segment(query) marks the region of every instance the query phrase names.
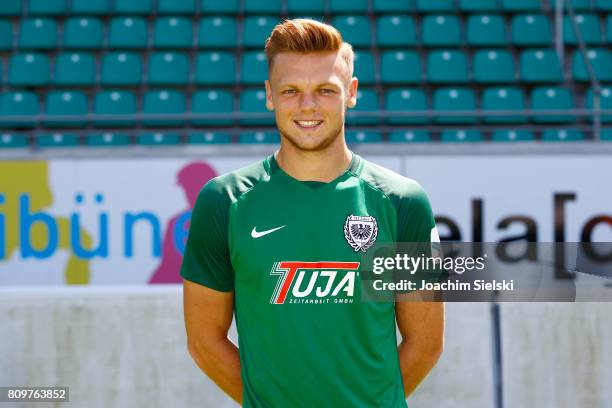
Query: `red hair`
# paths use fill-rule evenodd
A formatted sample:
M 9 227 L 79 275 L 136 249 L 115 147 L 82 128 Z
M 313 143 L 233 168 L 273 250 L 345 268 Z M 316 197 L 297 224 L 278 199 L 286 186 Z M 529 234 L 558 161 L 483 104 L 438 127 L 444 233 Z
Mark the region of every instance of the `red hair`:
M 267 58 L 269 71 L 271 70 L 274 62 L 275 56 L 280 53 L 290 52 L 295 53 L 328 52 L 340 51 L 342 57 L 348 67 L 349 79 L 353 74 L 353 70 L 354 54 L 351 45 L 343 40 L 339 31 L 333 26 L 309 19 L 290 19 L 276 25 L 265 44 L 265 51 Z

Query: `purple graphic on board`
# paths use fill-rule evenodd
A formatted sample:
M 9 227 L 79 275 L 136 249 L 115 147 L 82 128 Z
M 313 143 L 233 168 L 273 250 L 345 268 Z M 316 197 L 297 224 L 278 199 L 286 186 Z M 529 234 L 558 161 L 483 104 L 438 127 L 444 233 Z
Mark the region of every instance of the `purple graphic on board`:
M 181 283 L 182 279 L 179 273 L 182 260 L 182 256 L 179 252 L 175 244 L 175 229 L 177 223 L 186 212 L 192 211 L 199 193 L 203 186 L 211 179 L 217 176 L 216 172 L 209 164 L 202 162 L 193 162 L 188 164 L 179 171 L 177 178 L 177 184 L 182 187 L 186 196 L 189 208 L 182 211 L 171 218 L 167 226 L 163 241 L 161 260 L 149 282 L 153 284 L 160 283 Z M 188 229 L 188 222 L 183 227 Z

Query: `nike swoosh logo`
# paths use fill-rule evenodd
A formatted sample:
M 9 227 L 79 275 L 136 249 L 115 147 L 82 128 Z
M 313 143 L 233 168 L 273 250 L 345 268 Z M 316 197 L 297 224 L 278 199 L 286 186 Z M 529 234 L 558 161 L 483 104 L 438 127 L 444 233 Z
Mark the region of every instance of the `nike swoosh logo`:
M 258 232 L 257 230 L 256 232 L 256 228 L 255 226 L 251 232 L 251 237 L 256 239 L 257 238 L 264 236 L 281 229 L 285 227 L 287 225 L 284 225 L 282 226 L 267 230 Z

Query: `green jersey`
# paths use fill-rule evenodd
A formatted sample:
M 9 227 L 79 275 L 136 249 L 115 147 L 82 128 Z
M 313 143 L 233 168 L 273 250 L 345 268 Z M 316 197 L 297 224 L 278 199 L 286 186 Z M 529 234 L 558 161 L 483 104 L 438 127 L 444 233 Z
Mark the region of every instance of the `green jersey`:
M 429 242 L 435 225 L 428 199 L 418 183 L 354 155 L 350 167 L 330 183 L 297 180 L 280 169 L 273 155 L 258 163 L 213 179 L 202 189 L 194 208 L 181 273 L 184 278 L 219 291 L 233 291 L 235 298 L 235 318 L 238 332 L 244 407 L 383 407 L 387 408 L 406 407 L 397 349 L 394 302 L 360 302 L 359 265 L 363 253 L 374 243 L 413 242 Z

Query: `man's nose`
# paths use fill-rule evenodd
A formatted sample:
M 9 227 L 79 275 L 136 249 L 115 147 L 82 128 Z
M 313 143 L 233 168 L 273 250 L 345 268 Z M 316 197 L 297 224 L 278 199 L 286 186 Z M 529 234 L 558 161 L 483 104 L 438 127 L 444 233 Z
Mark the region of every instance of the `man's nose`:
M 316 101 L 313 94 L 304 92 L 302 95 L 301 101 L 301 105 L 300 106 L 302 110 L 314 110 L 316 107 Z

